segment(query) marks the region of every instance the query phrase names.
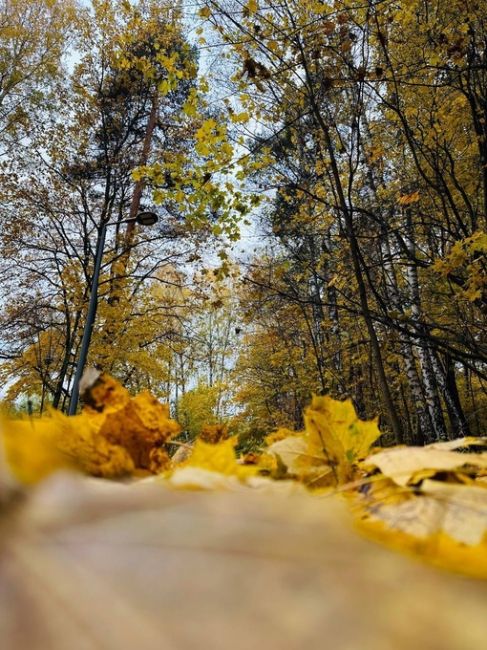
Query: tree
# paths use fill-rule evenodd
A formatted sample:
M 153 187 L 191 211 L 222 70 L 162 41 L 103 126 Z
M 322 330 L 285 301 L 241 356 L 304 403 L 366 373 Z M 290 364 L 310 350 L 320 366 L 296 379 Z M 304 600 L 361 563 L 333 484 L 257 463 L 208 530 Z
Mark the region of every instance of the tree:
M 27 330 L 35 325 L 35 334 L 55 327 L 63 342 L 61 356 L 51 361 L 49 388 L 54 406 L 60 406 L 67 394 L 90 293 L 95 245 L 104 221 L 114 224 L 107 241 L 101 280 L 99 326 L 104 344 L 93 346 L 91 362 L 125 375 L 138 364 L 131 354 L 161 337 L 153 331 L 160 314 L 167 314 L 167 303 L 159 303 L 155 314 L 148 300 L 152 290 L 142 293 L 147 285 L 165 284 L 164 268 L 170 268 L 178 257 L 188 256 L 191 245 L 191 231 L 185 241 L 175 247 L 174 242 L 183 232 L 179 217 L 168 202 L 160 208 L 161 226 L 152 234 L 138 234 L 127 220 L 142 204 L 139 199 L 150 200 L 150 190 L 143 194 L 143 184 L 132 179 L 134 167 L 158 154 L 177 156 L 186 146 L 194 120 L 180 111 L 190 92 L 196 69 L 194 56 L 182 37 L 174 10 L 159 3 L 145 3 L 138 8 L 125 3 L 94 2 L 91 10 L 84 12 L 79 20 L 78 62 L 66 83 L 58 82 L 58 103 L 46 123 L 39 125 L 26 146 L 4 167 L 2 188 L 5 201 L 3 248 L 5 266 L 18 274 L 9 288 L 12 307 L 5 319 L 13 336 L 5 355 L 16 357 L 23 354 L 25 330 L 13 331 L 20 318 L 28 320 Z M 135 336 L 128 345 L 128 332 Z M 199 229 L 199 240 L 206 234 Z
M 3 0 L 0 4 L 0 140 L 2 153 L 13 152 L 13 148 L 18 142 L 19 138 L 28 136 L 35 123 L 35 117 L 44 113 L 52 98 L 53 82 L 62 75 L 61 60 L 68 46 L 70 37 L 73 33 L 77 7 L 74 1 L 61 2 L 46 0 Z
M 412 0 L 404 4 L 355 6 L 341 1 L 332 6 L 294 2 L 285 5 L 245 3 L 237 13 L 226 4 L 211 2 L 202 12 L 228 43 L 238 70 L 233 78 L 247 117 L 264 125 L 258 139 L 249 145 L 248 174 L 267 168 L 264 187 L 274 188 L 278 237 L 302 260 L 306 218 L 318 225 L 313 250 L 325 250 L 314 270 L 321 283 L 313 298 L 300 292 L 297 302 L 315 301 L 317 313 L 331 306 L 343 329 L 342 311 L 358 314 L 364 321 L 366 342 L 372 354 L 373 383 L 377 382 L 387 420 L 397 440 L 434 440 L 448 436 L 445 415 L 450 419 L 449 431 L 469 432 L 456 384 L 456 373 L 465 366 L 484 377 L 485 349 L 478 327 L 482 321 L 482 259 L 476 260 L 474 289 L 465 295 L 462 275 L 449 274 L 448 289 L 431 271 L 456 240 L 472 236 L 485 220 L 481 132 L 478 120 L 483 101 L 482 68 L 484 25 L 478 3 L 465 14 L 456 3 L 431 10 L 422 3 Z M 322 260 L 331 254 L 340 277 L 330 279 Z M 340 287 L 340 301 L 337 305 L 324 294 Z M 457 296 L 451 308 L 444 309 L 447 293 Z M 404 372 L 409 381 L 400 381 Z M 323 216 L 313 221 L 313 213 Z

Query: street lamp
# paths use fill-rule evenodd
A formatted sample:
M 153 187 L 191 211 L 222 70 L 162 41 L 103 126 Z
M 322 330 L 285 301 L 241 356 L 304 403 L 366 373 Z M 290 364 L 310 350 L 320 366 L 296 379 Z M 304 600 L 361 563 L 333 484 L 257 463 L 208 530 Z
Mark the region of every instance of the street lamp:
M 158 220 L 158 216 L 154 212 L 148 211 L 143 211 L 136 216 L 135 221 L 139 224 L 145 226 L 151 226 L 155 224 Z
M 91 289 L 87 315 L 81 343 L 79 356 L 74 377 L 68 412 L 69 416 L 76 413 L 79 397 L 79 386 L 84 369 L 87 357 L 96 315 L 99 279 L 106 235 L 106 230 L 109 225 L 118 225 L 103 220 L 100 227 L 95 254 L 95 262 L 93 272 Z M 135 222 L 143 226 L 152 226 L 158 221 L 158 217 L 154 212 L 146 211 L 142 211 L 134 218 L 127 219 L 117 223 L 128 223 Z

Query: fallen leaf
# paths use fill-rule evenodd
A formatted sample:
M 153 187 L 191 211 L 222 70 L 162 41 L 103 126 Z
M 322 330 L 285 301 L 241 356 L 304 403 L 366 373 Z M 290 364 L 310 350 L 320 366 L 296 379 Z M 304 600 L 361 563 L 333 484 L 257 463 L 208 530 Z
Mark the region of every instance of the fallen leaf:
M 60 451 L 57 445 L 58 431 L 51 417 L 46 417 L 41 419 L 25 418 L 17 420 L 2 418 L 0 422 L 0 444 L 4 450 L 6 462 L 8 463 L 10 470 L 19 482 L 26 484 L 31 484 L 39 481 L 55 471 L 73 466 L 71 460 Z
M 126 402 L 124 406 L 107 414 L 100 428 L 100 434 L 109 442 L 120 446 L 127 450 L 136 468 L 146 469 L 154 473 L 162 471 L 168 467 L 170 463 L 169 456 L 166 450 L 162 448 L 165 443 L 180 432 L 181 428 L 176 422 L 169 417 L 169 407 L 161 403 L 147 391 L 143 391 L 133 398 Z
M 308 453 L 308 442 L 301 436 L 291 436 L 272 443 L 266 450 L 266 452 L 279 457 L 286 466 L 289 472 L 293 474 L 300 475 L 309 463 L 310 461 Z M 322 465 L 322 457 L 317 458 Z
M 321 456 L 324 463 L 330 466 L 335 476 L 337 484 L 345 483 L 352 479 L 354 474 L 354 465 L 368 454 L 371 446 L 381 434 L 378 428 L 377 420 L 367 421 L 361 421 L 357 416 L 351 400 L 338 401 L 326 396 L 314 396 L 311 405 L 305 410 L 304 417 L 308 447 L 308 452 L 311 457 Z
M 241 479 L 255 474 L 259 470 L 254 466 L 243 465 L 238 463 L 235 448 L 237 441 L 236 437 L 232 437 L 215 444 L 207 443 L 199 439 L 196 439 L 191 455 L 184 464 L 184 467 L 196 468 L 229 476 L 233 476 Z M 181 466 L 177 471 L 181 472 Z
M 487 486 L 483 487 L 451 484 L 439 481 L 427 480 L 421 484 L 421 493 L 432 497 L 441 505 L 443 512 L 441 523 L 441 529 L 452 538 L 464 544 L 474 546 L 482 543 L 487 534 Z M 487 543 L 484 549 L 487 555 Z
M 464 469 L 468 466 L 479 469 L 487 469 L 487 453 L 475 454 L 477 453 L 467 454 L 427 446 L 425 447 L 395 447 L 381 451 L 368 457 L 364 463 L 364 467 L 376 467 L 385 475 L 401 486 L 406 486 L 418 472 L 429 472 L 448 471 Z

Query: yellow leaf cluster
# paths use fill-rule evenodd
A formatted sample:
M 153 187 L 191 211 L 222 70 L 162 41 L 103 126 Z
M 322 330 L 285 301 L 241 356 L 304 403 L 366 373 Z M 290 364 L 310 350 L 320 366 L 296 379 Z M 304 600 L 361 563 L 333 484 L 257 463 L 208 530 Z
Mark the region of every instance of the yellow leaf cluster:
M 162 404 L 148 392 L 144 391 L 130 400 L 124 407 L 106 415 L 99 434 L 112 444 L 118 445 L 127 450 L 136 468 L 147 470 L 153 473 L 157 473 L 169 466 L 169 457 L 163 446 L 169 439 L 180 432 L 180 426 L 174 421 L 170 419 L 168 407 Z
M 97 427 L 86 413 L 71 418 L 55 411 L 41 418 L 27 418 L 15 420 L 3 419 L 1 426 L 1 430 L 7 461 L 14 475 L 18 481 L 24 484 L 36 483 L 56 471 L 63 469 L 72 469 L 96 476 L 108 478 L 120 477 L 133 473 L 134 466 L 129 454 L 121 447 L 111 444 L 97 432 Z
M 305 430 L 300 433 L 281 428 L 269 436 L 262 453 L 238 458 L 236 437 L 229 437 L 224 425 L 207 425 L 193 445 L 181 444 L 184 454 L 169 459 L 167 442 L 181 431 L 179 425 L 169 418 L 169 410 L 146 391 L 133 397 L 109 375 L 100 375 L 86 393 L 87 406 L 80 415 L 69 417 L 57 412 L 35 419 L 3 420 L 1 435 L 8 464 L 18 480 L 25 484 L 35 483 L 59 469 L 75 469 L 90 475 L 106 478 L 117 478 L 143 471 L 160 474 L 156 482 L 176 489 L 243 490 L 283 486 L 283 492 L 307 488 L 327 488 L 327 495 L 333 494 L 333 487 L 346 494 L 360 529 L 372 538 L 395 548 L 413 553 L 435 564 L 487 578 L 487 440 L 480 438 L 467 438 L 421 447 L 396 447 L 369 452 L 380 433 L 376 420 L 364 421 L 359 419 L 350 400 L 338 401 L 329 397 L 315 396 L 304 414 Z
M 421 448 L 398 447 L 382 451 L 367 458 L 364 465 L 368 472 L 368 478 L 354 496 L 355 509 L 360 526 L 368 535 L 393 547 L 415 553 L 438 565 L 487 578 L 487 451 L 478 452 L 479 447 L 487 449 L 486 439 L 466 438 L 444 443 L 437 443 Z
M 487 251 L 487 233 L 483 231 L 477 231 L 472 236 L 456 242 L 452 247 L 449 253 L 442 259 L 437 260 L 432 267 L 444 277 L 448 277 L 449 273 L 465 274 L 465 281 L 461 292 L 464 297 L 472 303 L 482 297 L 487 287 L 487 277 L 482 263 Z

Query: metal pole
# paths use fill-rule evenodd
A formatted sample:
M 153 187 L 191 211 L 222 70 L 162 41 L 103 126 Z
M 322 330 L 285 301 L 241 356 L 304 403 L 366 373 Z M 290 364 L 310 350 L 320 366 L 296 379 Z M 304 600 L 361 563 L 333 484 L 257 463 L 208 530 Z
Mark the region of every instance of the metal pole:
M 103 220 L 101 225 L 99 231 L 95 256 L 95 261 L 92 279 L 90 298 L 86 320 L 84 328 L 76 370 L 73 383 L 68 412 L 69 415 L 74 415 L 77 409 L 79 396 L 79 385 L 84 369 L 87 357 L 97 310 L 98 296 L 98 289 L 99 279 L 106 235 L 107 221 Z

